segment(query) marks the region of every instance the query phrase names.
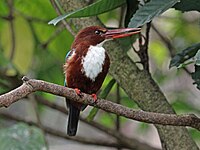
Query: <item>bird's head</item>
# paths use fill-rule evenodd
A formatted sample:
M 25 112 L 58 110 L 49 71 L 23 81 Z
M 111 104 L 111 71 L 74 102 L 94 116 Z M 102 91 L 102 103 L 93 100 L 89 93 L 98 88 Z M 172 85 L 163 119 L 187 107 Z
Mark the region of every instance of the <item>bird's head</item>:
M 121 38 L 129 36 L 136 34 L 140 32 L 140 28 L 127 28 L 115 29 L 109 30 L 105 28 L 98 26 L 91 26 L 83 29 L 78 33 L 74 41 L 73 46 L 82 42 L 88 42 L 89 45 L 96 45 L 102 43 L 106 40 L 108 39 L 112 39 Z

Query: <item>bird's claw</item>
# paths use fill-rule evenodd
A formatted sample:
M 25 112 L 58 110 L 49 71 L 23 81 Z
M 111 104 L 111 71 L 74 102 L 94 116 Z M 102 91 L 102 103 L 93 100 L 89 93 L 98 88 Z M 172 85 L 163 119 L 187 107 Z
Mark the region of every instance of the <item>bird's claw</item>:
M 92 97 L 94 101 L 94 104 L 97 100 L 97 95 L 95 94 L 91 94 Z
M 81 96 L 81 92 L 80 89 L 76 88 L 74 89 L 77 95 L 80 96 Z M 94 101 L 94 104 L 97 100 L 97 95 L 95 94 L 91 94 L 92 97 Z
M 74 89 L 77 95 L 81 96 L 81 92 L 80 89 L 76 88 Z

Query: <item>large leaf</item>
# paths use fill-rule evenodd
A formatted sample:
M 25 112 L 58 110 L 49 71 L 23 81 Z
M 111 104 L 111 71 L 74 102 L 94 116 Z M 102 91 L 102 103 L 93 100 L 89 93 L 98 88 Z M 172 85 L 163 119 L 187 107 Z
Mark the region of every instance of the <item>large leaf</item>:
M 72 12 L 68 13 L 67 13 L 56 18 L 50 21 L 48 24 L 53 24 L 55 25 L 60 21 L 66 18 L 76 18 L 83 17 L 94 16 L 114 9 L 125 4 L 127 2 L 124 0 L 100 0 L 96 2 L 83 8 L 81 8 Z
M 25 124 L 21 123 L 20 123 L 11 127 L 2 129 L 0 131 L 0 149 L 3 150 L 46 150 L 45 142 L 44 137 L 40 129 L 39 129 L 35 127 L 31 127 Z
M 186 11 L 195 11 L 195 10 L 200 12 L 200 0 L 182 0 L 174 6 L 174 8 L 183 12 Z
M 133 14 L 135 13 L 138 8 L 139 1 L 137 0 L 126 0 L 127 2 L 127 7 L 125 19 L 125 27 L 127 27 L 129 23 L 131 18 L 132 18 Z
M 138 37 L 138 35 L 132 35 L 132 36 L 121 38 L 115 40 L 119 42 L 121 47 L 123 48 L 124 52 L 127 52 L 131 47 L 132 49 L 132 44 L 135 42 Z
M 133 16 L 128 26 L 131 27 L 138 27 L 144 25 L 146 23 L 150 22 L 154 17 L 159 15 L 161 14 L 173 6 L 179 1 L 181 0 L 151 0 L 150 2 L 146 3 L 143 7 L 139 8 Z
M 174 66 L 178 67 L 179 65 L 183 63 L 187 60 L 195 56 L 195 55 L 200 48 L 200 43 L 196 43 L 198 44 L 195 44 L 185 49 L 179 53 L 175 55 L 172 59 L 170 63 L 170 68 Z

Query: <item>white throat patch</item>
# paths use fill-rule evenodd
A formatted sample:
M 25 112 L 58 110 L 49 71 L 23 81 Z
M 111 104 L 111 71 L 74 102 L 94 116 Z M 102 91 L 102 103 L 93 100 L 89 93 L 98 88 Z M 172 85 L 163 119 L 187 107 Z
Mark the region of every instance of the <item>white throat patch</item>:
M 86 77 L 90 78 L 93 81 L 95 81 L 95 79 L 98 75 L 101 71 L 102 73 L 103 66 L 105 59 L 105 49 L 103 48 L 101 43 L 95 46 L 90 46 L 87 53 L 85 57 L 83 57 L 82 62 L 83 67 L 82 72 L 85 73 Z

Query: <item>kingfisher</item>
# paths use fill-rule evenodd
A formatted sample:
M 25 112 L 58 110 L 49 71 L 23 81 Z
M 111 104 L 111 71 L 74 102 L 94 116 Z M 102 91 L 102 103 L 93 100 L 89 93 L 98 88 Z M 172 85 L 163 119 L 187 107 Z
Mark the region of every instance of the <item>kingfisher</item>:
M 108 72 L 110 64 L 109 56 L 108 55 L 103 47 L 103 45 L 106 41 L 114 39 L 119 38 L 127 37 L 140 32 L 140 28 L 125 28 L 108 30 L 108 29 L 98 26 L 91 26 L 83 29 L 79 32 L 75 38 L 73 44 L 72 42 L 71 50 L 67 53 L 65 61 L 63 68 L 65 75 L 65 86 L 70 88 L 74 88 L 75 92 L 80 96 L 82 92 L 90 94 L 93 98 L 95 102 L 97 98 L 96 93 L 100 88 Z M 68 125 L 67 130 L 67 134 L 70 136 L 74 136 L 76 135 L 79 118 L 80 112 L 86 108 L 84 104 L 72 101 L 66 99 L 66 102 L 69 109 Z

